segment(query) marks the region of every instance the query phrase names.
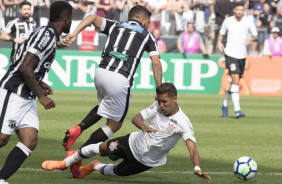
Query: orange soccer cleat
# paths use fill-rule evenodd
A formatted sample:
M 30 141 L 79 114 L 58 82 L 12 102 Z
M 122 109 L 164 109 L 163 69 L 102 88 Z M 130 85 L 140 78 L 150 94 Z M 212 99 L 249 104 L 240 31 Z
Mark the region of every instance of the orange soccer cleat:
M 79 178 L 80 174 L 79 169 L 82 163 L 82 161 L 78 161 L 80 162 L 75 163 L 70 166 L 70 171 L 72 174 L 74 178 Z M 72 150 L 74 151 L 69 151 L 66 153 L 66 157 L 68 157 L 74 154 L 77 150 Z
M 95 160 L 90 163 L 86 165 L 79 168 L 79 177 L 77 174 L 76 177 L 73 173 L 73 177 L 80 179 L 81 179 L 87 176 L 93 172 L 95 170 L 94 167 L 96 164 L 100 163 L 100 161 L 96 160 Z
M 66 162 L 64 160 L 62 161 L 46 160 L 48 161 L 44 161 L 42 164 L 42 169 L 47 170 L 45 171 L 59 170 L 63 170 L 67 169 Z
M 81 130 L 80 126 L 77 125 L 77 126 L 67 129 L 66 133 L 65 131 L 65 136 L 63 140 L 63 145 L 66 151 L 68 151 L 72 145 L 73 145 L 76 140 L 81 134 Z

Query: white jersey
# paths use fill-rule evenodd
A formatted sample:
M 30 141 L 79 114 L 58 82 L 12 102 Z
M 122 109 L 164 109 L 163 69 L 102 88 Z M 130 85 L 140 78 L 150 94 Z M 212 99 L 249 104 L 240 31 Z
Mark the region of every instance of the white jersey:
M 173 115 L 168 117 L 163 114 L 160 109 L 158 102 L 154 102 L 150 107 L 141 111 L 141 114 L 144 120 L 150 119 L 148 126 L 149 126 L 159 131 L 152 133 L 134 132 L 130 134 L 129 141 L 129 145 L 132 152 L 135 158 L 141 163 L 147 166 L 152 167 L 160 166 L 165 164 L 167 159 L 167 155 L 172 148 L 176 145 L 178 141 L 181 137 L 185 141 L 189 139 L 196 143 L 196 141 L 192 125 L 190 121 L 180 108 L 178 112 Z
M 250 33 L 253 36 L 257 36 L 258 34 L 254 23 L 250 21 L 250 19 L 246 17 L 244 17 L 239 21 L 234 17 L 236 16 L 232 16 L 225 19 L 220 30 L 220 34 L 222 35 L 226 35 L 227 33 L 227 42 L 226 46 L 224 50 L 225 54 L 231 57 L 238 59 L 242 59 L 246 58 L 247 54 L 247 48 L 246 41 Z

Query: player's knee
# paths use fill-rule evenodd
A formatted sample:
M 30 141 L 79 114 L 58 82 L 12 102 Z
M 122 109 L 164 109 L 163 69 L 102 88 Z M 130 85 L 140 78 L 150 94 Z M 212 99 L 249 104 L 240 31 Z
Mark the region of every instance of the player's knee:
M 22 142 L 25 146 L 31 150 L 34 150 L 36 148 L 37 144 L 37 139 L 28 139 L 30 140 L 22 141 Z

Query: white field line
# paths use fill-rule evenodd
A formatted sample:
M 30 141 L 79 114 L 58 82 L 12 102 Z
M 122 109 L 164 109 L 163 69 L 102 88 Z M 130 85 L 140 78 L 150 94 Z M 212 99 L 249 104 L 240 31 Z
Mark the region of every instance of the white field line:
M 191 171 L 154 171 L 150 170 L 152 171 L 146 171 L 146 173 L 165 174 L 193 174 L 193 172 Z M 213 175 L 233 175 L 233 172 L 214 172 L 210 171 L 209 173 L 208 171 L 208 174 Z M 264 173 L 258 172 L 258 175 L 263 175 L 278 176 L 282 176 L 282 173 L 278 172 L 274 172 Z M 29 168 L 25 167 L 27 168 L 21 168 L 18 170 L 25 171 L 30 171 L 45 172 L 44 170 L 37 168 Z M 63 171 L 57 170 L 55 171 L 60 172 L 62 172 Z

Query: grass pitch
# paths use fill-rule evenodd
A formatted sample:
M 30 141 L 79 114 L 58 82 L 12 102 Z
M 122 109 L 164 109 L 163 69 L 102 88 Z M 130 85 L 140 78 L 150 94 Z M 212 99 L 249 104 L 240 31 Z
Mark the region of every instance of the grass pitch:
M 246 155 L 254 158 L 258 165 L 258 174 L 254 180 L 247 181 L 248 183 L 261 184 L 276 184 L 281 183 L 282 175 L 282 97 L 255 97 L 245 96 L 241 97 L 241 107 L 246 114 L 246 118 L 240 119 L 235 119 L 232 105 L 229 109 L 230 118 L 226 119 L 221 118 L 221 112 L 220 105 L 224 96 L 212 95 L 195 95 L 179 94 L 178 98 L 178 102 L 182 109 L 189 117 L 193 125 L 197 141 L 197 146 L 200 153 L 202 163 L 201 168 L 212 176 L 212 183 L 219 184 L 236 184 L 245 182 L 235 177 L 233 173 L 233 165 L 235 160 L 240 157 Z M 81 180 L 73 179 L 69 171 L 54 171 L 48 172 L 41 170 L 41 164 L 44 160 L 51 159 L 63 159 L 65 154 L 62 144 L 62 140 L 66 129 L 80 122 L 93 106 L 97 104 L 96 95 L 95 91 L 90 92 L 76 91 L 56 91 L 52 98 L 56 101 L 56 109 L 45 111 L 39 103 L 40 129 L 38 146 L 32 154 L 24 163 L 19 171 L 7 181 L 11 184 L 84 184 L 88 183 L 103 184 L 128 184 L 135 183 L 166 184 L 173 183 L 178 184 L 187 183 L 196 184 L 205 182 L 193 174 L 193 169 L 187 149 L 181 139 L 178 144 L 169 154 L 167 164 L 161 167 L 155 168 L 141 174 L 127 177 L 107 177 L 103 176 L 98 173 L 94 173 Z M 142 109 L 152 104 L 154 97 L 154 93 L 134 93 L 130 109 L 123 126 L 113 137 L 124 135 L 133 131 L 138 131 L 136 127 L 131 124 L 131 118 Z M 104 118 L 98 123 L 85 131 L 72 148 L 78 148 L 89 136 L 93 131 L 106 122 Z M 17 137 L 13 135 L 8 145 L 0 150 L 0 166 L 2 166 L 9 151 L 14 147 L 17 142 Z M 106 158 L 96 157 L 96 159 L 100 159 L 105 162 L 111 162 Z M 89 159 L 84 161 L 86 164 L 92 160 Z

